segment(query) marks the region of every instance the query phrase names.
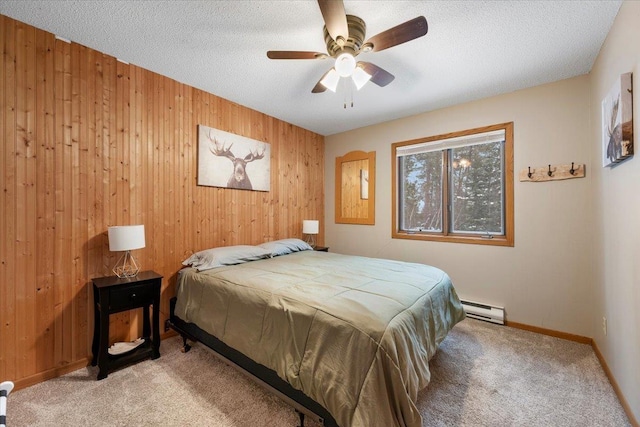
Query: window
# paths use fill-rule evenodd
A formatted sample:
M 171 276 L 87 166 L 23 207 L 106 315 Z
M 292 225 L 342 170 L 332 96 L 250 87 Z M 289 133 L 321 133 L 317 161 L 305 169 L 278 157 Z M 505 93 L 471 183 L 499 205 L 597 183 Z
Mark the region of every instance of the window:
M 392 144 L 393 231 L 392 238 L 399 238 L 509 246 L 513 246 L 513 123 L 502 124 L 416 140 Z

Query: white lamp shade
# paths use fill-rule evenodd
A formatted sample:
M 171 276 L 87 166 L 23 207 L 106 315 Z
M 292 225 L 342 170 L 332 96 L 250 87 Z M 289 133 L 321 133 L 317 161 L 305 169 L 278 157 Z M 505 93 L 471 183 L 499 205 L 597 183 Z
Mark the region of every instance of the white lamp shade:
M 317 220 L 303 220 L 303 234 L 318 234 L 319 232 L 319 221 Z
M 144 225 L 133 225 L 129 226 L 114 226 L 108 228 L 109 250 L 112 251 L 125 251 L 143 248 L 145 247 L 145 238 Z
M 373 77 L 365 71 L 360 67 L 356 67 L 356 68 L 353 73 L 352 78 L 356 86 L 357 90 L 359 90 Z
M 324 77 L 321 81 L 320 83 L 328 89 L 334 92 L 336 91 L 338 83 L 340 79 L 340 77 L 333 67 Z

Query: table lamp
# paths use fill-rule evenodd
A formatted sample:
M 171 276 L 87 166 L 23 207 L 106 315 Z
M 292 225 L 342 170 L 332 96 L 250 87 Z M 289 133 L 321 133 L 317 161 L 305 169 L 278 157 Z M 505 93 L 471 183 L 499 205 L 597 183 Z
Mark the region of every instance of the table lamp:
M 112 271 L 120 278 L 133 277 L 137 275 L 140 270 L 135 258 L 129 251 L 145 247 L 145 240 L 144 225 L 132 225 L 128 226 L 113 226 L 108 228 L 109 251 L 125 251 Z
M 319 232 L 319 220 L 303 220 L 303 234 L 307 234 L 306 242 L 315 249 L 315 237 Z

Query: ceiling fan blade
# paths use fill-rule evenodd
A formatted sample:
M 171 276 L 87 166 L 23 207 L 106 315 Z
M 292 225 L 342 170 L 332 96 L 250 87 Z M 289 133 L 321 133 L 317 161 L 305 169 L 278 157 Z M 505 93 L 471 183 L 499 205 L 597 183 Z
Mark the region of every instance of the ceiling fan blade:
M 324 73 L 315 86 L 312 90 L 312 93 L 321 93 L 325 91 L 327 89 L 321 82 L 325 77 L 333 68 L 332 68 L 325 73 Z
M 328 55 L 323 53 L 316 52 L 300 51 L 268 51 L 267 54 L 268 58 L 273 59 L 324 59 L 328 57 Z
M 396 78 L 392 74 L 372 63 L 360 61 L 357 65 L 360 67 L 371 76 L 371 81 L 382 88 L 392 82 Z
M 368 45 L 371 45 L 371 50 L 375 52 L 379 51 L 407 42 L 425 35 L 428 31 L 428 27 L 426 19 L 423 15 L 418 17 L 387 30 L 372 37 L 364 43 L 363 47 L 365 50 Z
M 346 15 L 343 2 L 342 0 L 317 0 L 328 32 L 333 39 L 337 41 L 339 37 L 346 41 L 348 39 L 349 33 Z

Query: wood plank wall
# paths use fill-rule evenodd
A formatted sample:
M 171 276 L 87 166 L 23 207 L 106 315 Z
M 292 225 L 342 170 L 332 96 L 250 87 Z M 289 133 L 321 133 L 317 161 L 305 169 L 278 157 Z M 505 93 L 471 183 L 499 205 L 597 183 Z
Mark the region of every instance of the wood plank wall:
M 11 380 L 23 387 L 87 364 L 93 330 L 91 278 L 109 275 L 120 254 L 108 252 L 107 227 L 114 225 L 145 224 L 147 247 L 134 252 L 144 269 L 152 269 L 163 275 L 161 322 L 168 316 L 169 299 L 174 295 L 176 274 L 185 258 L 195 251 L 222 245 L 255 244 L 284 237 L 302 237 L 302 219 L 320 219 L 319 245 L 323 245 L 324 203 L 324 137 L 114 58 L 77 44 L 58 40 L 51 34 L 0 15 L 0 45 L 3 50 L 0 78 L 1 177 L 0 184 L 0 380 Z M 259 192 L 196 186 L 198 123 L 271 144 L 271 192 Z M 140 312 L 127 312 L 111 316 L 111 341 L 137 338 L 141 323 Z

